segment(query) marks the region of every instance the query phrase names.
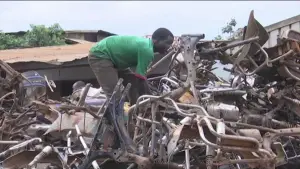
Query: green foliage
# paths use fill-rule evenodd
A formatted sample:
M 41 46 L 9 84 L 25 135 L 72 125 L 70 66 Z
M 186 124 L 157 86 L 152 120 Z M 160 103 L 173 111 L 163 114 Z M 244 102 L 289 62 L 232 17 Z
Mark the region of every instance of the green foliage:
M 35 47 L 50 46 L 63 45 L 65 44 L 65 40 L 64 31 L 60 26 L 59 24 L 54 24 L 53 26 L 47 27 L 43 25 L 30 25 L 31 30 L 27 31 L 25 35 L 20 37 L 15 35 L 11 35 L 0 32 L 0 50 L 7 49 L 24 48 Z
M 23 48 L 27 46 L 26 40 L 23 38 L 17 37 L 13 35 L 8 35 L 1 32 L 0 33 L 0 50 L 8 49 Z
M 226 26 L 222 28 L 222 32 L 223 34 L 227 33 L 232 34 L 234 31 L 234 27 L 236 26 L 237 22 L 235 21 L 236 20 L 232 18 L 229 23 L 228 22 Z
M 219 34 L 216 38 L 215 36 L 215 40 L 225 40 L 223 39 L 229 40 L 233 40 L 239 37 L 237 36 L 240 36 L 240 29 L 237 33 L 237 30 L 234 30 L 234 29 L 237 24 L 236 20 L 233 17 L 230 21 L 230 22 L 227 23 L 226 26 L 222 27 L 222 35 L 227 34 L 228 34 L 230 35 L 226 38 L 225 38 L 220 35 Z
M 215 40 L 223 40 L 223 39 L 221 35 L 218 35 L 218 36 L 213 39 Z

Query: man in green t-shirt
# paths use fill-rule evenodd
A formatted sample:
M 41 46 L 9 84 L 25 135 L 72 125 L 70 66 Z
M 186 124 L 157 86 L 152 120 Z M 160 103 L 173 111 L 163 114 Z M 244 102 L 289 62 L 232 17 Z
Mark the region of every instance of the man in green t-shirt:
M 91 48 L 89 53 L 88 60 L 91 67 L 96 77 L 99 84 L 107 96 L 111 96 L 119 77 L 124 79 L 123 85 L 125 86 L 128 82 L 132 84 L 131 88 L 129 92 L 129 99 L 131 105 L 136 103 L 137 98 L 141 95 L 146 94 L 149 89 L 147 88 L 146 75 L 148 66 L 150 65 L 154 57 L 155 52 L 161 53 L 165 53 L 172 44 L 174 40 L 174 36 L 168 29 L 164 28 L 158 28 L 153 34 L 151 39 L 135 36 L 111 36 L 104 39 L 99 42 Z M 135 67 L 135 73 L 131 72 L 128 68 L 133 68 L 131 67 Z

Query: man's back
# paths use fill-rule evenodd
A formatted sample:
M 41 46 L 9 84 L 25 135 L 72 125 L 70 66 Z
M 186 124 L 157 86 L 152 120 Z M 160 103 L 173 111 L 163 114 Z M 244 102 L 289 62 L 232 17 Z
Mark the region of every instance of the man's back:
M 140 57 L 141 53 L 145 53 L 145 55 L 143 56 L 145 60 L 152 60 L 154 56 L 153 47 L 153 45 L 151 39 L 143 38 L 145 37 L 131 36 L 111 36 L 104 39 L 99 42 L 94 46 L 91 48 L 90 53 L 91 54 L 101 58 L 110 59 L 118 69 L 124 69 L 130 67 L 136 66 L 137 65 L 138 57 Z

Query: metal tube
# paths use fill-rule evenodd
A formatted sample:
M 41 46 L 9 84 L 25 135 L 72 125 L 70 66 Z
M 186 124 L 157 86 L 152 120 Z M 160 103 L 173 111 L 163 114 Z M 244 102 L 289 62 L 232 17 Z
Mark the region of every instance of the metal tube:
M 185 157 L 186 165 L 186 169 L 190 169 L 190 157 L 189 146 L 189 142 L 188 139 L 185 143 Z
M 290 72 L 286 65 L 283 65 L 283 67 L 286 73 L 292 78 L 298 81 L 300 81 L 300 78 L 296 76 Z
M 235 42 L 231 44 L 225 45 L 227 46 L 212 49 L 199 52 L 201 53 L 199 54 L 207 54 L 216 52 L 221 51 L 223 51 L 234 47 L 239 46 L 253 42 L 259 40 L 259 39 L 258 35 L 257 37 L 246 39 L 248 40 L 238 41 L 240 42 Z
M 79 128 L 78 125 L 75 125 L 75 128 L 80 141 L 83 146 L 85 151 L 84 152 L 85 156 L 86 155 L 89 153 L 89 149 L 83 138 Z M 99 165 L 98 165 L 97 161 L 93 161 L 92 164 L 93 168 L 96 169 L 100 169 Z
M 214 147 L 216 149 L 220 148 L 224 150 L 231 151 L 242 151 L 255 152 L 259 150 L 257 149 L 252 149 L 239 147 L 229 146 L 220 146 L 216 144 L 212 143 L 206 139 L 206 138 L 204 134 L 203 129 L 201 126 L 198 126 L 200 136 L 203 142 L 209 146 Z M 198 146 L 200 146 L 202 145 L 196 142 L 190 142 L 190 144 Z
M 182 34 L 181 37 L 186 37 L 184 36 L 191 37 L 195 37 L 199 38 L 200 39 L 198 40 L 203 39 L 205 38 L 205 34 Z
M 255 145 L 253 149 L 258 149 L 259 147 L 259 143 L 257 139 L 241 136 L 237 136 L 227 135 L 220 134 L 215 131 L 212 126 L 211 123 L 207 117 L 204 117 L 199 120 L 198 121 L 198 122 L 201 127 L 203 123 L 207 123 L 206 124 L 211 133 L 217 137 L 219 137 L 225 139 L 230 139 L 240 141 L 244 141 L 251 142 Z
M 177 103 L 178 106 L 187 107 L 200 109 L 202 111 L 203 115 L 207 116 L 208 117 L 213 117 L 211 116 L 210 116 L 206 110 L 204 109 L 205 108 L 199 105 L 189 104 L 181 103 Z
M 11 147 L 5 151 L 0 153 L 0 157 L 4 157 L 10 153 L 12 151 L 17 150 L 26 146 L 30 144 L 35 144 L 33 145 L 41 143 L 43 141 L 39 138 L 33 138 L 29 140 L 27 140 Z
M 141 121 L 147 122 L 153 124 L 160 125 L 160 122 L 154 121 L 153 119 L 151 120 L 144 118 L 143 118 L 139 116 L 137 116 L 137 119 Z
M 150 101 L 154 101 L 159 100 L 165 97 L 166 97 L 172 93 L 170 92 L 168 93 L 167 93 L 161 96 L 145 95 L 140 96 L 137 100 L 136 104 L 131 106 L 128 111 L 128 113 L 129 113 L 133 111 L 135 112 L 139 106 L 142 106 L 150 102 Z M 141 100 L 145 98 L 148 98 L 142 101 Z M 154 100 L 151 100 L 152 99 Z
M 212 92 L 216 92 L 229 91 L 235 91 L 240 89 L 241 87 L 242 86 L 238 86 L 233 88 L 232 87 L 218 88 L 220 87 L 215 88 L 217 87 L 208 87 L 205 89 L 200 90 L 200 93 Z
M 154 123 L 152 123 L 152 131 L 151 135 L 152 133 L 151 144 L 151 149 L 150 156 L 154 157 L 155 144 L 156 142 L 155 143 L 155 138 L 156 124 Z M 156 121 L 156 113 L 157 105 L 154 103 L 153 102 L 151 106 L 151 110 L 152 120 L 153 122 Z
M 165 98 L 165 100 L 170 101 L 172 103 L 179 114 L 180 115 L 189 117 L 193 117 L 196 115 L 194 114 L 189 114 L 182 112 L 178 106 L 175 101 L 169 98 Z
M 53 150 L 51 146 L 46 146 L 39 154 L 35 156 L 33 160 L 28 164 L 28 168 L 29 166 L 30 168 L 37 164 L 37 163 L 47 156 L 51 153 L 52 153 Z
M 86 84 L 86 85 L 80 96 L 80 98 L 77 104 L 77 106 L 82 106 L 85 102 L 86 97 L 90 87 L 91 87 L 91 84 L 90 83 Z
M 290 50 L 284 54 L 268 62 L 272 63 L 288 56 L 289 56 L 295 52 L 291 49 L 292 50 Z
M 259 44 L 255 42 L 254 44 L 258 47 L 259 47 L 259 48 L 263 53 L 265 57 L 265 61 L 254 70 L 250 73 L 245 73 L 243 69 L 238 65 L 237 66 L 243 73 L 244 74 L 247 76 L 250 76 L 254 74 L 260 70 L 266 65 L 269 66 L 269 57 L 267 53 Z
M 0 140 L 0 144 L 9 144 L 7 145 L 12 144 L 18 144 L 22 142 L 18 141 L 14 141 L 4 140 Z
M 150 67 L 147 71 L 147 75 L 148 74 L 152 71 L 160 64 L 171 56 L 176 53 L 174 50 L 171 50 L 170 52 L 157 62 Z
M 134 128 L 134 132 L 133 141 L 135 142 L 137 138 L 138 134 L 138 129 L 139 131 L 138 127 L 136 127 Z M 142 114 L 143 113 L 139 113 L 137 116 L 136 122 L 136 126 L 140 126 L 140 124 L 142 120 L 143 119 L 139 119 L 139 118 Z
M 151 77 L 153 78 L 148 78 L 147 81 L 152 81 L 166 77 L 166 75 L 161 75 L 163 76 Z
M 71 148 L 71 137 L 70 137 L 72 133 L 72 131 L 69 131 L 66 137 L 67 137 L 67 150 L 70 155 L 84 154 L 84 151 L 73 152 Z
M 175 85 L 177 86 L 175 87 L 179 87 L 179 84 L 175 81 L 167 77 L 163 77 L 160 81 L 159 86 L 162 82 L 163 84 L 163 81 L 166 81 L 171 83 Z
M 0 102 L 1 101 L 7 97 L 8 96 L 13 94 L 17 94 L 14 92 L 11 92 L 7 93 L 0 98 Z

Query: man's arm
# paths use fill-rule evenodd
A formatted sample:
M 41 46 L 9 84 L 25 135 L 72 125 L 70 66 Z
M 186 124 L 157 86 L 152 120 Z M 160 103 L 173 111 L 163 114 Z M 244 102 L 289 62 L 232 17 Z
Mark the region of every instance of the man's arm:
M 138 51 L 138 59 L 137 63 L 135 76 L 141 79 L 146 80 L 146 75 L 148 66 L 150 65 L 154 57 L 154 51 L 148 48 L 140 48 Z

